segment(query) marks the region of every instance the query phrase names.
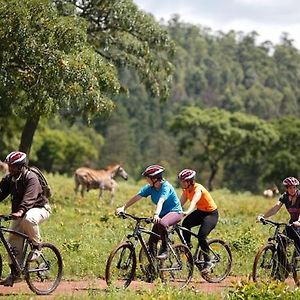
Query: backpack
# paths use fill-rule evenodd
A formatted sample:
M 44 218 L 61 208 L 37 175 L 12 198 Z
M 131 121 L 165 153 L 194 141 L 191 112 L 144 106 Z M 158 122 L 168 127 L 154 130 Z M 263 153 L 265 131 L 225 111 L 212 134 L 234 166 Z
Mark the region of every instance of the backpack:
M 50 187 L 45 177 L 39 168 L 32 166 L 27 168 L 29 169 L 28 170 L 36 174 L 37 176 L 43 191 L 43 195 L 47 198 L 49 199 L 52 196 L 52 192 Z

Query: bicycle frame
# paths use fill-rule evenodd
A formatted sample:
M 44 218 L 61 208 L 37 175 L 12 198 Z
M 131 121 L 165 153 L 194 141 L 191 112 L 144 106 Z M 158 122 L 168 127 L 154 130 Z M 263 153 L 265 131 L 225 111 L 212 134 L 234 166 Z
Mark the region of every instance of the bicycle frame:
M 173 226 L 173 228 L 179 237 L 180 241 L 185 245 L 188 246 L 187 243 L 184 238 L 182 232 L 185 231 L 189 233 L 194 237 L 197 239 L 197 244 L 195 252 L 193 256 L 194 257 L 194 261 L 198 256 L 199 258 L 199 252 L 204 252 L 201 248 L 199 244 L 198 238 L 197 234 L 196 234 L 192 231 L 178 224 L 177 224 Z M 210 250 L 215 256 L 215 252 L 211 248 Z
M 149 250 L 143 237 L 142 233 L 145 233 L 149 235 L 152 235 L 160 239 L 160 235 L 150 230 L 145 229 L 145 228 L 140 225 L 140 222 L 144 220 L 144 221 L 148 222 L 151 220 L 148 218 L 138 218 L 126 213 L 124 213 L 124 217 L 128 216 L 132 218 L 137 222 L 134 229 L 132 234 L 127 235 L 127 238 L 134 248 L 135 249 L 138 242 L 139 241 L 142 247 L 146 254 L 148 262 L 154 267 L 155 267 L 156 263 L 155 265 L 156 260 L 153 256 L 151 252 Z M 179 270 L 181 266 L 181 263 L 176 254 L 171 244 L 169 237 L 168 238 L 168 246 L 172 253 L 176 258 L 178 265 L 177 267 L 167 268 L 161 268 L 158 270 L 162 271 L 166 271 Z M 132 238 L 136 239 L 134 243 L 129 240 Z
M 273 244 L 276 251 L 280 256 L 281 254 L 282 261 L 280 261 L 280 263 L 286 272 L 287 271 L 288 271 L 287 276 L 290 271 L 290 266 L 291 262 L 289 262 L 289 258 L 286 251 L 288 243 L 293 245 L 293 257 L 297 250 L 293 240 L 290 238 L 280 230 L 281 227 L 285 227 L 290 226 L 290 224 L 274 222 L 269 220 L 265 219 L 261 221 L 264 225 L 269 224 L 276 228 L 272 237 L 268 238 L 268 243 Z M 283 241 L 281 237 L 283 237 L 286 241 L 286 245 Z
M 18 272 L 22 272 L 24 268 L 25 264 L 25 258 L 27 251 L 29 245 L 32 249 L 32 244 L 29 239 L 28 235 L 6 227 L 4 226 L 0 223 L 0 239 L 6 250 L 12 262 L 12 263 L 16 268 Z M 4 233 L 14 234 L 24 239 L 24 243 L 22 255 L 22 265 L 18 262 L 14 253 L 9 243 L 6 238 L 5 239 Z

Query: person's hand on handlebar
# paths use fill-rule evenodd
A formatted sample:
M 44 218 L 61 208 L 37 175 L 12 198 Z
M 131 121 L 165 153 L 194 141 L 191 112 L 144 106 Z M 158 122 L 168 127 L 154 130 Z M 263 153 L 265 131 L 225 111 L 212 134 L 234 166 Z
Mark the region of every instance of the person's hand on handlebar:
M 24 213 L 24 211 L 22 210 L 20 210 L 14 213 L 11 213 L 12 220 L 13 219 L 18 219 L 22 217 Z
M 259 215 L 258 217 L 257 215 L 256 222 L 261 222 L 265 219 L 263 215 Z
M 153 221 L 154 223 L 158 223 L 160 219 L 159 215 L 156 213 L 155 213 L 153 217 Z
M 292 223 L 293 227 L 300 227 L 300 221 L 296 221 Z
M 125 207 L 123 206 L 118 208 L 117 207 L 116 212 L 115 210 L 116 215 L 120 215 L 125 213 Z

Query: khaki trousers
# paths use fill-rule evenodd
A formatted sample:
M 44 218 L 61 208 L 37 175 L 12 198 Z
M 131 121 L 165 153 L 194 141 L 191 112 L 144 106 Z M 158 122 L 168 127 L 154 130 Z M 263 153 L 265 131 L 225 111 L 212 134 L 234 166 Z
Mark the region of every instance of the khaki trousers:
M 50 207 L 48 204 L 41 208 L 33 208 L 28 210 L 22 218 L 12 221 L 10 228 L 25 234 L 29 236 L 29 238 L 33 243 L 34 245 L 38 245 L 41 241 L 40 231 L 39 228 L 39 224 L 43 222 L 49 218 L 51 211 Z M 8 240 L 11 246 L 15 253 L 17 259 L 20 264 L 22 264 L 22 255 L 24 243 L 24 239 L 16 234 L 9 234 Z M 9 263 L 11 263 L 11 259 L 9 258 Z

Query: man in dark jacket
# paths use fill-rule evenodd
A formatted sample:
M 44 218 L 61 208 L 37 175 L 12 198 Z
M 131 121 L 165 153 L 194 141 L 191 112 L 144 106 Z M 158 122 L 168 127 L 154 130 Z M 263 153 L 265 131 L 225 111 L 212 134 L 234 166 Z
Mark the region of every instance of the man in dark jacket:
M 8 165 L 9 169 L 9 173 L 0 181 L 0 201 L 2 201 L 10 195 L 12 204 L 12 210 L 11 215 L 13 220 L 10 227 L 12 229 L 27 234 L 34 245 L 35 249 L 31 257 L 32 261 L 37 259 L 40 255 L 39 246 L 41 239 L 38 225 L 50 217 L 51 210 L 47 198 L 43 195 L 43 191 L 37 175 L 29 170 L 26 163 L 26 154 L 18 151 L 14 151 L 7 156 L 5 161 Z M 9 242 L 14 252 L 19 263 L 22 264 L 22 255 L 24 239 L 14 234 L 9 234 Z M 9 258 L 9 263 L 11 271 L 10 275 L 5 279 L 0 282 L 1 285 L 7 286 L 11 286 L 20 279 L 17 271 Z

